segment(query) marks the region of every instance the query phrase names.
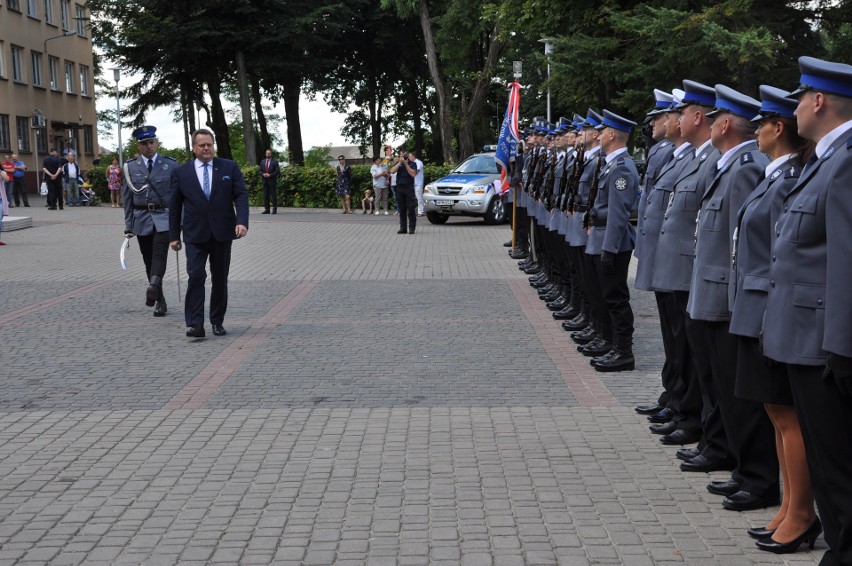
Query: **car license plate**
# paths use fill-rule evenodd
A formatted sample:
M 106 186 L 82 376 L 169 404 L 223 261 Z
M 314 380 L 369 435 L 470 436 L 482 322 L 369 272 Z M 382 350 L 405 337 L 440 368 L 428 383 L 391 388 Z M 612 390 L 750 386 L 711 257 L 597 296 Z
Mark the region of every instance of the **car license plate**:
M 436 200 L 434 205 L 441 206 L 452 206 L 455 202 L 451 200 Z

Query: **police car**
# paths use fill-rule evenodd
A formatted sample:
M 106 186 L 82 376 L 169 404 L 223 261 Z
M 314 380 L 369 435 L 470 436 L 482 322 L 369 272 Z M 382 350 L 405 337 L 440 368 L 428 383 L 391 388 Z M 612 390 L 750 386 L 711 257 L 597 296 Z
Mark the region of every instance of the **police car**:
M 463 162 L 447 176 L 429 184 L 424 188 L 425 212 L 428 220 L 434 224 L 444 224 L 452 215 L 483 217 L 486 224 L 498 224 L 507 220 L 505 199 L 497 193 L 500 177 L 495 158 L 495 152 L 491 150 L 483 153 L 474 154 Z

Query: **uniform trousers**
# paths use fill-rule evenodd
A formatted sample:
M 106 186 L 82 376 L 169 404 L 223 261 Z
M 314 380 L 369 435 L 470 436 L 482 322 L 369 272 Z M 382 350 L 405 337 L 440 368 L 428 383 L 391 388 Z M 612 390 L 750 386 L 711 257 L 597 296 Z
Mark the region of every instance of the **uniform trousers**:
M 414 231 L 416 227 L 417 209 L 417 202 L 413 185 L 402 186 L 397 185 L 396 190 L 396 200 L 398 205 L 399 213 L 400 229 Z
M 632 250 L 614 254 L 614 268 L 613 273 L 608 274 L 604 272 L 601 262 L 601 255 L 591 255 L 601 294 L 604 301 L 613 334 L 619 337 L 632 337 L 634 330 L 634 317 L 630 302 L 630 294 L 627 282 L 628 270 L 632 255 Z
M 263 178 L 263 194 L 264 202 L 263 206 L 265 211 L 270 211 L 270 205 L 273 211 L 277 211 L 278 200 L 277 197 L 277 185 L 275 177 L 270 177 L 266 178 Z
M 788 365 L 788 370 L 795 407 L 802 430 L 815 499 L 824 531 L 824 538 L 830 549 L 820 562 L 821 566 L 852 565 L 852 397 L 840 393 L 833 378 L 823 376 L 823 366 Z
M 169 247 L 169 231 L 155 232 L 149 235 L 137 235 L 137 239 L 146 269 L 146 274 L 150 283 L 152 276 L 158 276 L 161 281 L 165 274 Z M 163 300 L 162 285 L 160 285 L 160 294 L 159 298 Z
M 62 190 L 63 192 L 63 185 L 61 176 L 54 179 L 45 176 L 45 181 L 47 182 L 48 188 L 47 203 L 50 208 L 57 208 L 55 207 L 63 208 L 64 204 Z
M 611 341 L 613 337 L 612 318 L 609 313 L 609 309 L 602 290 L 602 283 L 599 278 L 594 258 L 597 257 L 598 261 L 600 256 L 595 256 L 584 253 L 582 265 L 582 276 L 585 282 L 584 287 L 587 293 L 589 301 L 594 325 L 598 333 L 606 340 Z
M 665 355 L 665 359 L 661 374 L 661 381 L 664 390 L 661 395 L 658 403 L 663 406 L 667 406 L 677 413 L 680 413 L 680 406 L 685 387 L 684 382 L 680 374 L 681 368 L 692 363 L 689 355 L 689 351 L 682 319 L 679 313 L 674 293 L 654 291 L 657 306 Z
M 712 366 L 715 362 L 709 325 L 701 321 L 694 320 L 686 313 L 685 326 L 693 357 L 696 380 L 700 389 L 701 403 L 701 416 L 702 438 L 700 445 L 701 454 L 709 460 L 718 461 L 734 461 L 735 457 L 729 445 L 717 401 L 717 396 L 713 383 Z M 733 478 L 740 483 L 740 478 L 734 471 Z
M 25 189 L 24 182 L 24 177 L 13 177 L 13 190 L 14 194 L 15 206 L 20 206 L 19 202 L 22 201 L 25 206 L 29 206 L 28 200 L 28 196 Z
M 222 324 L 226 313 L 228 298 L 227 281 L 231 256 L 232 241 L 218 241 L 211 237 L 207 243 L 185 243 L 188 280 L 185 305 L 185 319 L 187 326 L 204 325 L 205 284 L 207 276 L 206 265 L 209 258 L 211 281 L 210 319 L 211 324 Z
M 673 359 L 674 367 L 672 377 L 677 382 L 672 384 L 670 391 L 670 401 L 672 408 L 676 413 L 675 421 L 680 429 L 690 433 L 701 433 L 702 393 L 695 366 L 695 360 L 687 329 L 688 315 L 686 311 L 689 292 L 675 291 L 670 293 L 660 293 L 665 296 L 661 304 L 661 322 L 668 327 L 673 339 Z M 698 446 L 703 449 L 703 442 Z

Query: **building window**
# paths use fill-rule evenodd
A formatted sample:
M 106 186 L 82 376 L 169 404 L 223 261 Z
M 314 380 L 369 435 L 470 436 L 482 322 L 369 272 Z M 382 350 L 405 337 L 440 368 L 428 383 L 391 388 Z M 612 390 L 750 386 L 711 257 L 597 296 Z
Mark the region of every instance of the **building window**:
M 50 89 L 57 91 L 59 90 L 58 75 L 58 59 L 54 57 L 49 57 L 49 67 Z
M 20 9 L 19 0 L 7 0 L 6 4 L 8 9 L 20 12 Z
M 6 78 L 5 62 L 4 53 L 5 51 L 4 42 L 0 41 L 0 78 Z
M 77 34 L 81 37 L 86 37 L 86 23 L 87 19 L 85 16 L 84 7 L 79 4 L 75 4 L 75 18 Z
M 46 132 L 46 128 L 35 128 L 36 142 L 36 148 L 39 154 L 48 154 L 48 145 Z
M 30 124 L 29 126 L 30 117 L 21 117 L 16 117 L 18 151 L 24 153 L 29 153 L 31 150 L 29 134 Z
M 35 86 L 43 86 L 42 75 L 41 71 L 42 59 L 42 53 L 32 52 L 31 51 L 32 72 L 32 84 Z
M 85 96 L 87 96 L 90 94 L 89 85 L 89 68 L 86 66 L 80 64 L 80 93 Z
M 84 141 L 84 149 L 85 153 L 90 154 L 94 153 L 93 127 L 90 125 L 83 125 Z
M 12 77 L 15 82 L 24 82 L 24 76 L 22 62 L 22 56 L 23 48 L 13 45 L 11 47 L 12 75 Z
M 74 63 L 65 60 L 65 71 L 66 93 L 75 93 L 74 84 Z
M 60 20 L 61 26 L 63 30 L 71 30 L 69 22 L 70 15 L 69 13 L 70 5 L 70 0 L 60 0 Z
M 26 0 L 27 15 L 33 18 L 38 18 L 37 9 L 37 0 Z
M 54 24 L 53 5 L 53 0 L 44 0 L 44 15 L 45 15 L 44 19 L 46 23 L 50 24 Z
M 10 139 L 9 122 L 9 116 L 4 114 L 0 114 L 0 151 L 9 152 L 11 151 Z

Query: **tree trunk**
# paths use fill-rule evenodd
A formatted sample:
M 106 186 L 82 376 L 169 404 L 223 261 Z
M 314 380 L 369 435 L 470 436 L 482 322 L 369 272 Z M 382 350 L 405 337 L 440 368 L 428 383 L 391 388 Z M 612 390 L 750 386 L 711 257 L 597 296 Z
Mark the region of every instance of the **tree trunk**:
M 452 148 L 453 132 L 450 103 L 450 89 L 445 84 L 439 68 L 439 62 L 426 0 L 420 0 L 420 21 L 423 33 L 429 71 L 436 93 L 438 104 L 439 126 L 443 160 L 447 163 L 456 163 L 456 158 Z
M 227 159 L 232 159 L 232 152 L 230 144 L 228 128 L 225 114 L 220 97 L 220 84 L 218 75 L 213 75 L 207 81 L 208 91 L 211 98 L 211 116 L 209 117 L 212 122 L 211 126 L 216 137 L 216 152 L 218 156 Z
M 473 137 L 473 132 L 483 104 L 486 97 L 492 76 L 492 71 L 496 66 L 505 48 L 505 42 L 499 39 L 499 29 L 496 25 L 490 35 L 491 40 L 483 68 L 480 72 L 470 99 L 462 108 L 462 116 L 459 133 L 460 159 L 464 159 L 476 152 Z
M 380 116 L 381 108 L 377 86 L 378 79 L 374 76 L 367 78 L 368 84 L 368 106 L 371 142 L 372 151 L 371 156 L 380 156 L 384 154 L 381 151 L 382 138 L 381 127 L 381 120 Z
M 297 165 L 304 165 L 304 152 L 302 143 L 299 114 L 299 101 L 301 90 L 301 78 L 294 75 L 287 75 L 282 82 L 284 107 L 287 123 L 287 129 L 288 145 L 290 153 L 290 164 Z
M 253 99 L 255 108 L 255 113 L 257 117 L 258 127 L 260 134 L 260 144 L 262 147 L 258 148 L 257 158 L 262 159 L 261 152 L 265 152 L 266 149 L 272 149 L 271 139 L 262 105 L 262 99 L 259 86 L 258 78 L 254 76 L 251 82 Z
M 244 52 L 239 49 L 236 54 L 238 88 L 239 94 L 239 101 L 241 110 L 242 126 L 244 142 L 244 157 L 246 165 L 257 165 L 256 143 L 251 110 L 251 100 L 249 94 L 249 89 Z
M 191 109 L 192 103 L 190 102 L 185 90 L 181 87 L 180 97 L 180 101 L 182 113 L 184 133 L 184 138 L 185 148 L 187 155 L 191 155 L 191 146 L 189 141 L 191 136 L 191 132 L 193 128 L 192 123 L 194 120 L 194 114 Z M 190 111 L 186 111 L 188 107 Z

